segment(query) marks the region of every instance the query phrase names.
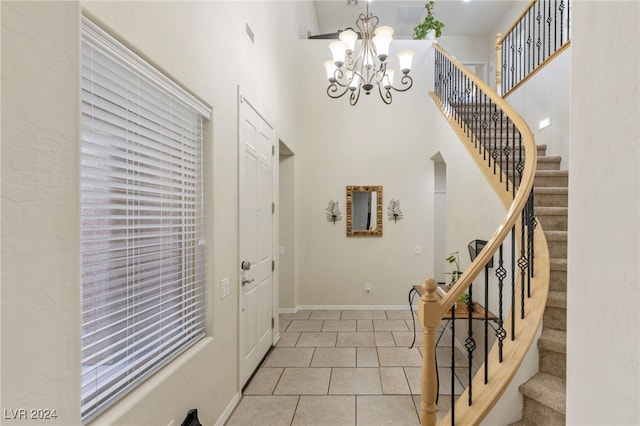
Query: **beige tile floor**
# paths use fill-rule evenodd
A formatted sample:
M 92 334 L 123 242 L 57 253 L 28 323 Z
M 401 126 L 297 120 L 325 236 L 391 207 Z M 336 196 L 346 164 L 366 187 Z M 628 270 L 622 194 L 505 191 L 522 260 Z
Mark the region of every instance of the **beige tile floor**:
M 314 425 L 330 426 L 347 425 L 394 426 L 419 425 L 421 354 L 421 333 L 417 333 L 417 347 L 409 349 L 413 336 L 413 325 L 410 311 L 355 310 L 331 311 L 316 310 L 280 315 L 280 340 L 246 387 L 242 398 L 226 425 L 257 426 Z M 445 330 L 437 352 L 440 381 L 439 417 L 445 415 L 451 405 L 450 352 L 451 338 L 449 332 Z M 454 393 L 459 396 L 465 386 L 459 379 L 466 377 L 466 369 L 460 368 L 454 384 Z M 467 366 L 463 353 L 456 353 L 456 367 Z

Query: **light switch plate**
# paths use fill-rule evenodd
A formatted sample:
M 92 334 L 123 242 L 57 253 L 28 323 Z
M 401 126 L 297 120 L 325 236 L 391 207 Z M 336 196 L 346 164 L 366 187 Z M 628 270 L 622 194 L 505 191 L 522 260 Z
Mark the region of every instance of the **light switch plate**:
M 226 277 L 221 280 L 220 293 L 220 298 L 222 299 L 229 295 L 229 291 L 230 291 L 229 287 L 230 283 L 230 278 Z

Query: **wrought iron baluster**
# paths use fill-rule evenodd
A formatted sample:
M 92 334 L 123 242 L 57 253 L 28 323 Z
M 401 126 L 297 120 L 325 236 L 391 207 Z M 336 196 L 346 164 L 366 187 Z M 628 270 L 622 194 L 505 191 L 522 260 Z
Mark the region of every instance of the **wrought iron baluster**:
M 492 115 L 492 119 L 494 123 L 493 149 L 491 153 L 491 157 L 492 157 L 494 161 L 493 166 L 493 174 L 496 175 L 496 167 L 498 160 L 498 156 L 499 154 L 497 146 L 498 140 L 498 124 L 499 116 L 498 112 L 497 105 L 494 105 L 494 109 Z
M 564 24 L 565 26 L 564 17 L 564 11 L 565 7 L 564 0 L 560 0 L 560 4 L 559 4 L 558 8 L 560 12 L 560 37 L 561 45 L 563 45 L 565 41 L 564 36 Z
M 516 186 L 519 188 L 522 182 L 522 174 L 524 170 L 524 162 L 523 153 L 522 138 L 520 133 L 514 125 L 513 128 L 513 133 L 514 143 L 517 148 L 518 156 L 517 163 L 514 157 L 514 171 L 513 169 L 514 181 L 518 183 L 514 188 L 513 196 L 514 200 L 516 192 L 515 190 Z M 515 150 L 514 153 L 515 156 Z
M 531 43 L 531 34 L 530 15 L 530 9 L 523 18 L 524 26 L 525 26 L 526 40 L 525 42 L 526 46 L 525 62 L 526 72 L 528 75 L 531 71 L 531 63 L 530 59 Z
M 507 272 L 503 265 L 504 264 L 503 255 L 503 244 L 501 244 L 499 248 L 498 261 L 498 267 L 495 272 L 496 276 L 498 279 L 498 318 L 497 322 L 498 326 L 495 333 L 498 340 L 499 358 L 499 362 L 503 363 L 503 342 L 506 337 L 506 332 L 503 327 L 503 289 L 504 279 L 507 275 Z
M 522 28 L 522 24 L 520 21 L 517 25 L 518 55 L 518 84 L 524 77 L 524 67 L 522 63 L 523 57 L 522 52 L 523 54 L 522 37 L 523 39 Z
M 533 237 L 535 229 L 537 226 L 537 221 L 535 213 L 535 199 L 534 194 L 532 189 L 530 197 L 531 197 L 530 218 L 529 229 L 530 227 L 530 249 L 531 255 L 529 256 L 530 262 L 530 276 L 535 278 L 535 254 L 535 242 Z
M 534 11 L 533 13 L 534 8 L 532 7 L 528 12 L 530 32 L 530 44 L 529 48 L 530 52 L 529 55 L 529 59 L 531 70 L 535 69 L 535 49 L 533 48 L 536 34 L 535 29 L 535 24 Z
M 508 54 L 507 56 L 508 48 L 508 36 L 503 38 L 501 46 L 502 70 L 502 80 L 503 90 L 502 95 L 504 95 L 510 88 L 508 81 L 509 78 L 508 73 Z
M 480 144 L 481 146 L 478 152 L 482 152 L 482 159 L 487 162 L 487 140 L 489 139 L 486 133 L 492 129 L 489 129 L 489 124 L 491 120 L 491 110 L 489 109 L 491 104 L 487 103 L 488 97 L 486 93 L 482 93 L 480 97 L 482 100 L 482 104 L 479 111 L 482 111 L 482 139 Z
M 503 147 L 504 141 L 503 123 L 504 117 L 504 111 L 500 109 L 500 125 L 499 129 L 500 141 L 500 182 L 502 183 L 503 178 L 504 162 L 505 162 L 504 145 Z
M 484 313 L 484 384 L 488 384 L 488 331 L 489 319 L 488 315 L 489 311 L 489 269 L 488 265 L 485 265 L 484 290 L 485 294 L 484 301 L 485 312 Z
M 467 350 L 468 360 L 468 405 L 471 406 L 472 404 L 472 382 L 473 376 L 472 372 L 473 354 L 476 348 L 476 343 L 473 336 L 473 323 L 472 325 L 474 308 L 473 305 L 473 294 L 472 290 L 473 284 L 470 284 L 468 293 L 469 297 L 467 301 L 468 319 L 468 335 L 465 341 L 465 346 Z
M 509 158 L 511 153 L 511 149 L 509 143 L 509 128 L 511 124 L 509 117 L 506 117 L 506 129 L 501 130 L 506 133 L 505 145 L 503 148 L 503 152 L 505 156 L 505 167 L 502 172 L 506 174 L 506 191 L 509 192 Z
M 540 65 L 541 61 L 541 54 L 540 49 L 542 46 L 542 42 L 541 38 L 542 30 L 541 26 L 542 16 L 540 10 L 540 2 L 536 2 L 535 6 L 537 7 L 536 22 L 537 20 L 538 28 L 537 39 L 536 43 L 537 51 L 537 56 L 536 67 Z
M 521 319 L 525 319 L 525 284 L 528 273 L 527 274 L 528 261 L 526 253 L 526 250 L 528 246 L 527 235 L 525 232 L 527 225 L 527 208 L 525 207 L 521 214 L 521 238 L 520 257 L 518 260 L 518 265 L 520 268 L 521 301 Z
M 527 257 L 528 261 L 527 270 L 527 297 L 530 298 L 531 296 L 531 278 L 533 273 L 532 269 L 533 257 L 532 244 L 533 246 L 533 228 L 532 223 L 533 219 L 534 197 L 534 192 L 533 187 L 528 198 L 526 209 L 527 213 L 527 223 L 526 221 L 527 229 Z
M 455 380 L 455 344 L 454 346 L 455 338 L 455 304 L 451 308 L 451 366 L 451 382 L 450 380 L 451 388 L 451 425 L 455 426 L 455 394 L 454 390 Z
M 557 43 L 557 37 L 558 23 L 557 19 L 558 11 L 557 6 L 558 8 L 557 0 L 554 0 L 554 47 L 553 51 L 555 52 L 558 48 Z
M 515 336 L 516 302 L 516 274 L 515 276 L 516 268 L 516 229 L 514 224 L 511 230 L 511 296 L 511 341 L 515 341 Z
M 551 15 L 551 0 L 548 0 L 548 13 L 546 23 L 547 21 L 548 29 L 547 43 L 548 45 L 547 54 L 545 57 L 545 61 L 552 54 L 551 47 L 551 28 L 553 20 Z
M 545 35 L 543 39 L 544 40 L 543 51 L 543 63 L 549 55 L 549 42 L 550 38 L 549 15 L 549 8 L 550 0 L 538 0 L 543 2 L 543 31 Z

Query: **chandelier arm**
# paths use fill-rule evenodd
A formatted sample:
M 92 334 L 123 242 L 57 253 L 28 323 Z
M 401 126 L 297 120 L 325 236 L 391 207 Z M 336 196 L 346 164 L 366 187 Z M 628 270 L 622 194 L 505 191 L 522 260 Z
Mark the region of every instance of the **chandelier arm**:
M 380 96 L 384 103 L 388 105 L 392 103 L 392 95 L 390 89 L 386 89 L 379 83 L 378 82 L 378 87 Z
M 334 81 L 331 82 L 332 85 L 336 85 L 344 88 L 348 88 L 349 82 L 343 83 L 343 80 L 345 80 L 345 76 L 344 72 L 341 68 L 337 68 L 334 72 Z M 337 91 L 337 88 L 332 91 Z
M 408 90 L 412 87 L 413 83 L 413 81 L 412 77 L 407 74 L 404 74 L 401 79 L 400 81 L 403 85 L 399 88 L 395 87 L 392 86 L 393 89 L 399 92 L 403 92 Z
M 351 106 L 355 106 L 357 103 L 359 99 L 361 90 L 361 85 L 359 85 L 357 89 L 352 91 L 351 90 L 350 99 L 350 104 Z
M 341 86 L 345 88 L 343 89 L 341 93 L 336 93 L 340 91 L 339 90 L 338 85 L 334 82 L 332 82 L 327 88 L 327 95 L 333 99 L 337 99 L 343 96 L 349 91 L 348 86 Z

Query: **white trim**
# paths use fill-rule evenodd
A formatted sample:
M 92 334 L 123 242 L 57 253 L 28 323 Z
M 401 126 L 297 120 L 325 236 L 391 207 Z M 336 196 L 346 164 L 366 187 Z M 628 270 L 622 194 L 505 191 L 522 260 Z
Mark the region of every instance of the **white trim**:
M 401 305 L 299 305 L 294 311 L 289 313 L 295 313 L 300 310 L 408 310 L 408 303 Z M 417 305 L 414 305 L 414 308 L 417 308 Z
M 196 98 L 176 83 L 160 72 L 89 19 L 85 16 L 82 16 L 82 31 L 86 36 L 86 40 L 91 43 L 94 47 L 104 50 L 130 68 L 158 86 L 158 87 L 196 111 L 209 121 L 211 119 L 212 109 Z
M 214 424 L 214 426 L 223 426 L 230 417 L 234 410 L 238 404 L 241 398 L 241 393 L 237 392 L 230 401 Z
M 298 309 L 296 308 L 279 308 L 278 312 L 280 313 L 278 314 L 294 314 L 298 312 Z
M 253 105 L 248 99 L 241 94 L 239 94 L 239 99 L 240 103 L 245 103 L 264 121 L 272 130 L 276 130 L 275 129 L 271 124 L 271 122 L 264 117 Z M 238 90 L 240 93 L 240 88 L 238 85 Z M 275 133 L 274 136 L 275 138 Z

